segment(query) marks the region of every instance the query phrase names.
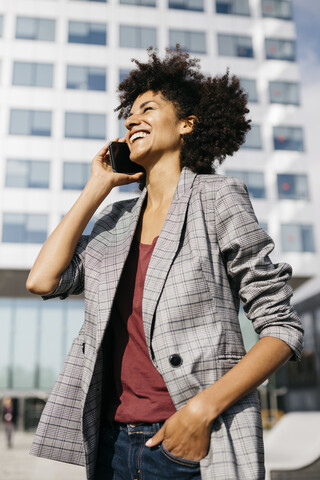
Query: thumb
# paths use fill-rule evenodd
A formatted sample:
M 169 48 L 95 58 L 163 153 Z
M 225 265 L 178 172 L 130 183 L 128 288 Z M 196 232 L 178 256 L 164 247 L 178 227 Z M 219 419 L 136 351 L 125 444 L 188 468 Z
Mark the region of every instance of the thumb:
M 164 435 L 165 429 L 163 425 L 160 430 L 150 439 L 145 443 L 146 446 L 151 447 L 157 445 L 162 442 L 164 438 Z

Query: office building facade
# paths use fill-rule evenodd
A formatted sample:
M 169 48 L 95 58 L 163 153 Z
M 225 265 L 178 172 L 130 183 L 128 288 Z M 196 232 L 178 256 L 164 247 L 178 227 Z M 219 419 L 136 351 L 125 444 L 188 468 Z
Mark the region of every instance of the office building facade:
M 2 394 L 30 399 L 20 404 L 25 410 L 25 427 L 33 426 L 32 415 L 37 418 L 37 398 L 46 398 L 71 343 L 83 320 L 83 298 L 45 302 L 28 294 L 24 287 L 26 276 L 43 242 L 77 198 L 90 173 L 90 161 L 103 144 L 113 138 L 123 135 L 124 127 L 115 114 L 117 85 L 132 68 L 131 57 L 146 59 L 146 47 L 153 46 L 164 52 L 165 47 L 179 45 L 200 59 L 203 72 L 213 75 L 225 73 L 227 68 L 239 77 L 248 94 L 252 128 L 243 147 L 219 169 L 219 173 L 241 177 L 246 182 L 260 223 L 275 240 L 276 247 L 272 257 L 274 261 L 288 261 L 294 268 L 293 287 L 297 286 L 315 275 L 319 267 L 319 255 L 315 233 L 313 196 L 310 187 L 311 160 L 305 140 L 305 125 L 301 124 L 301 102 L 294 22 L 291 1 L 282 0 L 28 0 L 0 1 L 0 271 L 0 318 L 2 333 L 0 343 L 0 387 Z M 137 186 L 114 189 L 104 204 L 136 195 Z M 242 320 L 245 342 L 249 347 L 255 339 L 248 321 Z M 85 231 L 92 228 L 94 217 Z

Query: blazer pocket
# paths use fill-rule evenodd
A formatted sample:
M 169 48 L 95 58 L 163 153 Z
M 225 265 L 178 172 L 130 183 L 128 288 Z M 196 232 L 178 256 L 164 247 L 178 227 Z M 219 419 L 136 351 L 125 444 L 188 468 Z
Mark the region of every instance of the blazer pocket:
M 216 361 L 217 374 L 217 378 L 219 378 L 229 371 L 230 370 L 241 360 L 242 356 L 240 356 L 235 358 L 233 357 L 219 357 Z

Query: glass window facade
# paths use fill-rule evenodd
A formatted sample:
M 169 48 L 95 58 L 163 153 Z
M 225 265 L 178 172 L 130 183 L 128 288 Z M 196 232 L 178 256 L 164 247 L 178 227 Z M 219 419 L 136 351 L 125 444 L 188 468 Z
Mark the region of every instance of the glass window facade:
M 157 32 L 156 28 L 152 27 L 145 27 L 124 25 L 120 25 L 119 38 L 120 36 L 120 47 L 131 48 L 140 48 L 145 49 L 151 46 L 153 47 L 157 47 Z
M 5 185 L 6 187 L 25 188 L 49 188 L 50 168 L 50 161 L 40 161 L 24 160 L 8 159 L 6 167 L 6 178 Z
M 259 125 L 253 124 L 255 125 L 251 125 L 251 129 L 247 134 L 245 142 L 241 147 L 242 148 L 255 149 L 262 149 L 261 129 L 260 125 Z
M 89 90 L 102 91 L 106 90 L 106 68 L 85 66 L 67 65 L 67 83 L 66 88 L 69 89 Z
M 10 113 L 10 118 L 9 133 L 15 135 L 47 136 L 51 136 L 51 120 L 52 114 L 48 111 L 28 110 L 16 109 L 12 109 Z
M 262 13 L 263 17 L 269 17 L 282 19 L 287 20 L 292 20 L 292 4 L 291 0 L 262 0 Z
M 156 0 L 120 0 L 120 4 L 123 4 L 140 6 L 155 7 L 156 5 Z
M 86 184 L 90 176 L 91 170 L 91 163 L 68 162 L 64 162 L 63 167 L 63 189 L 82 190 Z
M 283 150 L 304 151 L 304 147 L 303 128 L 299 127 L 275 126 L 277 127 L 273 127 L 273 131 L 274 149 L 277 150 Z
M 20 62 L 16 61 L 18 62 L 14 62 L 13 68 L 13 72 L 12 85 L 30 86 L 45 87 L 51 88 L 53 85 L 53 71 L 54 67 L 53 64 L 49 64 L 28 62 Z
M 280 199 L 288 199 L 301 200 L 299 199 L 308 200 L 309 198 L 309 192 L 307 175 L 303 174 L 277 174 L 278 195 Z
M 94 217 L 90 219 L 83 232 L 83 235 L 90 235 L 90 234 L 97 219 Z
M 38 18 L 26 17 L 18 16 L 16 20 L 16 38 L 19 39 L 31 40 L 46 41 L 55 41 L 55 20 L 53 19 Z
M 119 138 L 121 138 L 125 137 L 125 136 L 127 132 L 127 130 L 125 126 L 125 121 L 126 120 L 123 119 L 119 120 L 119 128 L 118 126 L 119 132 Z
M 218 13 L 225 14 L 242 15 L 249 16 L 250 14 L 249 1 L 247 0 L 216 0 L 216 12 Z
M 254 103 L 258 102 L 258 95 L 257 91 L 256 80 L 255 79 L 241 78 L 240 77 L 240 82 L 242 87 L 246 92 L 248 95 L 248 101 Z
M 169 0 L 169 8 L 174 9 L 188 10 L 195 11 L 204 11 L 204 1 L 202 0 Z
M 2 242 L 7 243 L 43 243 L 47 237 L 47 230 L 48 216 L 45 214 L 5 213 L 3 215 Z
M 65 112 L 65 138 L 74 138 L 97 139 L 106 139 L 106 115 L 102 114 L 85 113 L 71 112 Z
M 12 382 L 12 339 L 14 328 L 11 304 L 10 300 L 0 298 L 0 323 L 2 332 L 0 336 L 0 388 L 3 389 L 7 388 Z
M 77 334 L 83 322 L 84 314 L 83 301 L 70 299 L 65 302 L 58 300 L 52 300 L 43 303 L 42 299 L 0 298 L 0 322 L 2 333 L 0 337 L 0 388 L 5 389 L 15 388 L 20 390 L 27 389 L 39 389 L 50 391 L 58 375 L 73 339 Z
M 281 230 L 282 248 L 284 252 L 315 252 L 315 245 L 314 238 L 313 225 L 288 224 L 281 225 Z
M 133 183 L 129 184 L 118 186 L 119 192 L 124 193 L 138 193 L 140 192 L 139 187 L 137 183 Z
M 121 83 L 129 74 L 131 70 L 129 69 L 120 69 L 119 72 L 119 83 Z
M 69 21 L 68 42 L 71 43 L 89 44 L 100 45 L 107 45 L 107 26 L 103 23 L 87 22 L 73 21 Z
M 268 224 L 265 222 L 259 222 L 260 227 L 266 232 L 268 233 Z
M 263 172 L 250 171 L 232 170 L 227 170 L 226 173 L 229 176 L 239 178 L 247 185 L 248 190 L 251 197 L 256 198 L 266 198 L 264 179 L 264 176 Z
M 265 49 L 266 59 L 282 60 L 289 61 L 296 61 L 296 45 L 294 40 L 278 39 L 272 39 L 270 38 L 265 40 Z
M 252 41 L 251 37 L 247 36 L 236 35 L 222 34 L 218 34 L 218 51 L 220 56 L 229 56 L 240 57 L 253 58 L 254 56 Z
M 186 51 L 193 53 L 205 54 L 207 50 L 206 43 L 206 36 L 205 32 L 197 31 L 188 31 L 184 30 L 170 29 L 169 32 L 169 43 L 171 48 L 175 47 L 177 43 L 180 44 L 181 48 Z
M 275 81 L 271 81 L 269 84 L 269 93 L 270 103 L 288 104 L 295 105 L 300 105 L 300 93 L 299 84 L 294 82 Z

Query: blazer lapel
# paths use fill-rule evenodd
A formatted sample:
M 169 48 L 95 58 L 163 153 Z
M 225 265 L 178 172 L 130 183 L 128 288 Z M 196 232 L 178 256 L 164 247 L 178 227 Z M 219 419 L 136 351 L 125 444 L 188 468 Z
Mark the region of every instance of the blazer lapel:
M 197 175 L 187 168 L 183 168 L 179 180 L 169 211 L 151 257 L 146 276 L 144 287 L 142 311 L 143 317 L 143 323 L 145 332 L 146 340 L 150 355 L 153 355 L 150 348 L 152 328 L 155 310 L 173 260 L 178 249 L 183 228 L 185 221 L 193 183 Z
M 101 269 L 98 295 L 99 301 L 97 335 L 97 345 L 99 346 L 102 340 L 108 319 L 110 315 L 115 294 L 126 259 L 128 255 L 142 207 L 147 191 L 145 188 L 130 212 L 126 213 L 120 218 L 115 213 L 115 222 L 117 222 L 116 232 L 108 242 L 101 265 Z

